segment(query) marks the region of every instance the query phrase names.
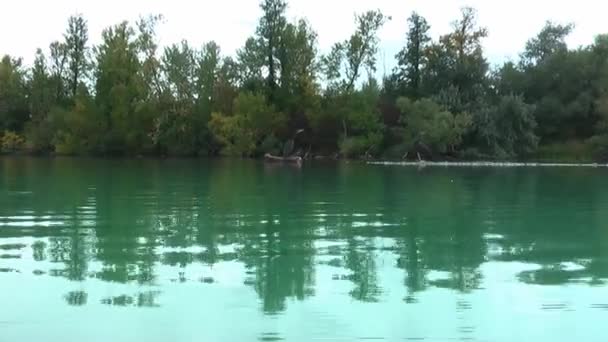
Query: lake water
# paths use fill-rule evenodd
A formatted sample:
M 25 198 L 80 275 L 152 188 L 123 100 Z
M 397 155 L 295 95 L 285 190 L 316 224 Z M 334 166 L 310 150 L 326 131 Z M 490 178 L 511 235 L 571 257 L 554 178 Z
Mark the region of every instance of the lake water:
M 588 168 L 423 168 L 357 164 L 304 164 L 302 168 L 251 161 L 33 159 L 0 158 L 0 341 L 147 341 L 345 341 L 375 339 L 393 341 L 608 341 L 608 260 L 608 170 Z

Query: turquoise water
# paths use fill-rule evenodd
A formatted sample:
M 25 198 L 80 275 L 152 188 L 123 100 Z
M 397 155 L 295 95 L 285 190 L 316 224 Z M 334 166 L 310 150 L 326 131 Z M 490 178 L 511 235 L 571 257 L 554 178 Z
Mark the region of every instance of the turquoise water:
M 312 340 L 539 341 L 605 341 L 608 337 L 603 326 L 608 320 L 608 179 L 603 168 L 423 168 L 356 164 L 304 164 L 302 168 L 251 161 L 43 159 L 2 158 L 0 166 L 0 341 L 308 341 Z

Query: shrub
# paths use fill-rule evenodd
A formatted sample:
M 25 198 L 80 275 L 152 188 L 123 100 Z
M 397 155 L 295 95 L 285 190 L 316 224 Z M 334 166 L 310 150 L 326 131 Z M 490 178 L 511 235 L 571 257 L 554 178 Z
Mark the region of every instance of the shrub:
M 591 162 L 594 158 L 593 144 L 591 142 L 579 141 L 574 140 L 561 143 L 555 143 L 539 146 L 539 147 L 535 156 L 537 160 L 549 162 Z
M 25 139 L 17 133 L 10 131 L 5 131 L 0 140 L 1 142 L 1 148 L 2 152 L 14 152 L 22 150 L 25 144 Z
M 372 155 L 376 152 L 382 141 L 382 134 L 378 133 L 371 133 L 366 136 L 358 136 L 350 137 L 342 139 L 339 145 L 340 153 L 345 157 L 349 158 L 364 157 L 368 155 Z

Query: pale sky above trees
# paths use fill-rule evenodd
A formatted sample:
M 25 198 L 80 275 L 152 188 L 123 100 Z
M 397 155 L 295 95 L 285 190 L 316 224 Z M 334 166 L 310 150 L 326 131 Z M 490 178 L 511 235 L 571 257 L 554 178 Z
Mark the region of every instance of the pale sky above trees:
M 478 10 L 481 25 L 489 28 L 489 36 L 484 42 L 486 54 L 492 63 L 499 63 L 506 59 L 515 59 L 523 49 L 525 42 L 539 31 L 547 20 L 563 23 L 572 22 L 577 27 L 568 40 L 571 47 L 591 43 L 595 34 L 608 32 L 608 21 L 604 20 L 608 5 L 596 0 L 515 0 L 509 1 L 483 0 L 289 0 L 288 18 L 307 18 L 314 29 L 318 32 L 321 52 L 326 52 L 332 44 L 348 37 L 354 28 L 354 13 L 377 8 L 393 19 L 380 30 L 381 45 L 378 60 L 378 72 L 389 71 L 395 64 L 394 55 L 404 44 L 407 18 L 414 9 L 426 18 L 431 25 L 431 32 L 434 38 L 449 31 L 451 22 L 459 17 L 459 9 L 464 6 L 472 6 Z M 257 0 L 192 1 L 188 0 L 107 0 L 103 1 L 83 0 L 19 0 L 4 3 L 0 12 L 0 31 L 2 35 L 0 42 L 0 53 L 23 57 L 26 64 L 31 64 L 36 48 L 41 47 L 46 51 L 50 42 L 60 38 L 65 30 L 67 18 L 71 15 L 81 13 L 88 20 L 91 43 L 98 43 L 103 28 L 124 20 L 135 21 L 140 15 L 161 14 L 166 18 L 158 31 L 162 46 L 186 39 L 194 46 L 199 46 L 210 40 L 215 40 L 226 54 L 233 54 L 253 33 L 261 12 Z

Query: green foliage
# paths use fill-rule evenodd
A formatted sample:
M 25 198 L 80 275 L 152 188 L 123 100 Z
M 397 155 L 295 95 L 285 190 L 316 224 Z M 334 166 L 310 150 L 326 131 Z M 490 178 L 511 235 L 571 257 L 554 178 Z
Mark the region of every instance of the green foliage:
M 477 100 L 485 96 L 487 85 L 488 64 L 483 54 L 482 41 L 488 35 L 487 28 L 477 26 L 477 13 L 474 9 L 466 7 L 461 10 L 461 18 L 453 23 L 453 31 L 441 37 L 438 42 L 434 42 L 426 51 L 426 66 L 422 76 L 423 92 L 426 97 L 433 97 L 446 98 L 451 101 L 439 101 L 446 106 L 453 112 L 473 111 L 477 104 Z
M 355 16 L 353 32 L 319 57 L 317 34 L 305 19 L 288 20 L 285 0 L 260 0 L 261 13 L 256 30 L 234 57 L 222 56 L 220 47 L 213 40 L 198 48 L 183 41 L 160 50 L 156 32 L 163 19 L 160 15 L 144 17 L 132 24 L 125 21 L 104 30 L 97 46 L 90 45 L 86 18 L 70 16 L 64 36 L 51 43 L 47 51 L 37 50 L 32 67 L 26 69 L 19 58 L 4 56 L 0 62 L 0 132 L 10 131 L 8 148 L 42 153 L 135 155 L 144 154 L 189 156 L 222 154 L 237 156 L 258 156 L 268 152 L 279 155 L 285 150 L 306 150 L 327 155 L 338 152 L 345 157 L 378 157 L 402 158 L 409 152 L 424 150 L 425 154 L 470 158 L 608 158 L 608 35 L 598 35 L 593 44 L 570 50 L 565 40 L 575 27 L 548 22 L 538 34 L 529 40 L 519 59 L 490 70 L 482 45 L 489 32 L 478 24 L 477 11 L 465 6 L 450 31 L 431 40 L 429 23 L 415 12 L 407 20 L 405 45 L 395 57 L 397 66 L 379 85 L 376 79 L 380 29 L 390 18 L 376 9 Z M 11 134 L 26 138 L 25 143 Z
M 377 153 L 380 146 L 382 142 L 383 137 L 380 132 L 371 132 L 364 136 L 349 137 L 342 139 L 339 145 L 340 153 L 344 156 L 349 158 L 358 157 L 363 157 L 365 158 L 370 157 Z
M 257 141 L 268 135 L 275 133 L 281 133 L 285 129 L 286 119 L 283 113 L 277 112 L 274 106 L 267 103 L 263 95 L 250 93 L 241 93 L 235 100 L 234 108 L 235 112 L 235 116 L 243 117 L 247 125 L 248 130 L 252 131 L 253 135 Z
M 238 156 L 251 156 L 265 151 L 258 151 L 258 146 L 263 150 L 271 148 L 275 148 L 277 144 L 270 143 L 274 137 L 283 135 L 286 127 L 286 118 L 284 114 L 277 112 L 274 106 L 268 104 L 265 98 L 262 94 L 247 93 L 242 93 L 235 99 L 234 108 L 234 115 L 230 116 L 225 116 L 218 113 L 213 113 L 209 125 L 211 133 L 215 139 L 219 142 L 222 147 L 221 151 L 223 155 Z
M 277 94 L 276 103 L 279 109 L 292 113 L 305 112 L 309 111 L 316 106 L 316 95 L 317 91 L 316 78 L 316 73 L 318 69 L 318 65 L 316 60 L 317 54 L 317 35 L 305 20 L 301 20 L 294 24 L 290 23 L 286 25 L 282 33 L 280 46 L 278 50 L 278 59 L 280 63 L 280 88 Z
M 536 160 L 546 162 L 590 162 L 599 157 L 597 154 L 602 152 L 602 137 L 598 138 L 593 138 L 588 141 L 578 141 L 572 140 L 563 142 L 540 145 L 535 153 L 531 157 Z
M 602 92 L 602 88 L 608 79 L 605 72 L 608 60 L 600 55 L 602 49 L 598 46 L 592 46 L 584 49 L 568 50 L 564 41 L 565 37 L 571 31 L 571 26 L 563 27 L 549 24 L 537 36 L 529 42 L 521 68 L 523 75 L 523 92 L 526 102 L 536 104 L 535 114 L 538 125 L 538 134 L 547 143 L 568 140 L 579 139 L 583 140 L 591 136 L 598 121 L 598 114 L 594 109 L 594 103 Z
M 88 41 L 88 29 L 86 20 L 81 16 L 71 16 L 68 20 L 68 29 L 64 36 L 66 49 L 68 68 L 68 87 L 72 97 L 76 96 L 79 85 L 86 73 L 89 65 L 87 58 L 88 49 L 86 45 Z
M 408 20 L 408 30 L 406 46 L 395 56 L 399 67 L 395 71 L 399 85 L 400 90 L 403 95 L 416 99 L 421 95 L 420 92 L 423 69 L 427 62 L 425 52 L 431 40 L 429 33 L 430 27 L 425 18 L 421 16 L 414 11 Z
M 44 119 L 34 121 L 34 119 L 28 123 L 25 129 L 25 135 L 27 143 L 27 149 L 32 152 L 37 153 L 48 153 L 54 151 L 53 140 L 55 131 L 49 117 L 45 117 Z
M 12 131 L 5 131 L 1 137 L 0 135 L 0 140 L 1 152 L 15 152 L 20 151 L 24 147 L 25 143 L 25 139 L 18 134 Z
M 565 41 L 566 37 L 575 29 L 573 24 L 562 25 L 547 21 L 543 28 L 537 36 L 529 40 L 526 44 L 524 53 L 522 55 L 522 63 L 530 65 L 536 64 L 557 53 L 567 51 L 567 45 Z
M 264 138 L 260 145 L 259 150 L 262 153 L 269 153 L 275 155 L 279 155 L 282 153 L 281 150 L 281 143 L 279 139 L 273 134 L 270 134 Z
M 262 0 L 260 4 L 263 13 L 256 31 L 258 38 L 258 45 L 264 60 L 264 65 L 267 69 L 267 74 L 266 79 L 270 98 L 273 99 L 277 81 L 278 49 L 284 29 L 287 23 L 285 16 L 285 12 L 288 4 L 283 0 Z
M 591 151 L 592 156 L 594 160 L 599 160 L 604 162 L 608 162 L 608 134 L 602 134 L 600 135 L 596 135 L 590 138 L 587 143 Z
M 481 146 L 485 146 L 490 154 L 502 159 L 525 156 L 529 155 L 535 151 L 537 147 L 539 139 L 535 134 L 536 122 L 533 114 L 534 110 L 533 106 L 527 105 L 520 96 L 510 96 L 503 96 L 499 101 L 497 105 L 486 108 L 477 113 L 475 117 L 475 126 L 478 135 L 482 141 Z
M 0 60 L 0 129 L 18 132 L 22 131 L 28 118 L 28 104 L 25 71 L 22 66 L 22 60 L 13 58 L 7 55 Z
M 403 141 L 412 150 L 416 144 L 422 144 L 431 148 L 433 153 L 445 153 L 454 149 L 454 147 L 461 143 L 463 135 L 468 131 L 472 124 L 472 120 L 469 114 L 463 113 L 455 115 L 441 107 L 441 106 L 429 99 L 424 99 L 413 101 L 407 98 L 399 98 L 397 105 L 402 114 L 400 122 L 404 127 L 403 134 L 404 132 Z
M 55 132 L 53 140 L 55 151 L 59 154 L 76 155 L 105 153 L 105 149 L 107 126 L 105 115 L 101 114 L 92 97 L 80 90 L 75 99 L 75 103 L 72 109 L 66 110 L 56 108 L 51 111 L 50 116 Z
M 376 70 L 376 57 L 378 50 L 379 40 L 377 36 L 380 29 L 391 17 L 387 17 L 378 10 L 374 11 L 369 11 L 355 17 L 356 25 L 356 29 L 350 38 L 340 43 L 336 43 L 329 54 L 323 57 L 322 62 L 330 88 L 337 89 L 348 92 L 352 91 L 364 68 L 365 68 L 371 76 Z
M 242 157 L 251 156 L 254 152 L 256 147 L 255 143 L 255 139 L 252 133 L 245 128 L 245 118 L 241 116 L 224 116 L 218 113 L 212 113 L 211 119 L 209 123 L 209 128 L 214 138 L 218 141 L 221 146 L 221 154 L 228 156 L 237 156 Z

